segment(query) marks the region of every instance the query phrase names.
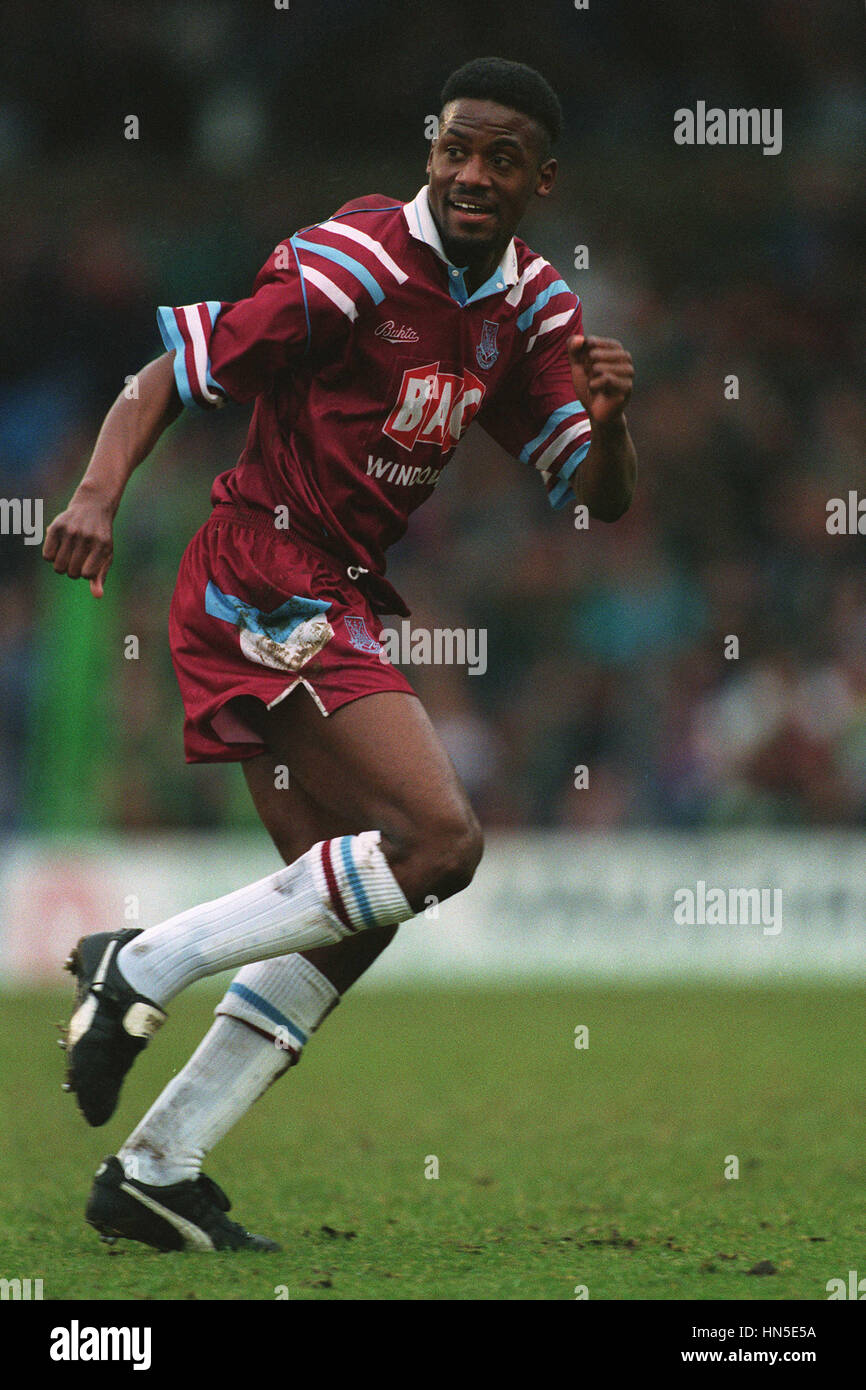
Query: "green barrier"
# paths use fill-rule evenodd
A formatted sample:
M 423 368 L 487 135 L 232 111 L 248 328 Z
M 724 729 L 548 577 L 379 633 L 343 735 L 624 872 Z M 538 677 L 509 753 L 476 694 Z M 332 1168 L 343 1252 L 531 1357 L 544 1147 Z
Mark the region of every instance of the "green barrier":
M 102 600 L 93 599 L 86 581 L 72 581 L 44 566 L 39 580 L 38 615 L 38 673 L 35 686 L 26 759 L 24 817 L 27 828 L 58 831 L 88 830 L 106 825 L 104 773 L 115 747 L 115 720 L 111 702 L 108 666 L 109 648 L 117 630 L 117 596 L 109 582 Z

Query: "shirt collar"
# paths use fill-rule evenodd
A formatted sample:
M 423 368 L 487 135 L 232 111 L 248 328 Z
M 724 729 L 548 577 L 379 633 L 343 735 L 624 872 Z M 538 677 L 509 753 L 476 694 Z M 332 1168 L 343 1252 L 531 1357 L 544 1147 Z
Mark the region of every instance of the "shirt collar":
M 409 231 L 414 238 L 427 244 L 450 270 L 457 270 L 461 281 L 463 272 L 466 268 L 455 267 L 446 254 L 429 205 L 428 186 L 424 184 L 413 201 L 404 204 L 403 210 Z M 473 300 L 512 286 L 518 282 L 516 247 L 512 237 L 493 275 L 469 298 Z

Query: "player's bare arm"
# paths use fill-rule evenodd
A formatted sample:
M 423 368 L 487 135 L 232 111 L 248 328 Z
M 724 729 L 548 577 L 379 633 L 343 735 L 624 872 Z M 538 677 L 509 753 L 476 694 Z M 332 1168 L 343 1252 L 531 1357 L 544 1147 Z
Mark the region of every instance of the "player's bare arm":
M 137 393 L 122 392 L 109 410 L 101 429 L 88 467 L 67 508 L 48 526 L 42 554 L 58 573 L 89 580 L 93 597 L 101 597 L 113 554 L 113 521 L 129 478 L 183 408 L 173 375 L 173 353 L 167 352 L 143 368 L 137 377 Z
M 637 469 L 636 452 L 627 427 L 624 412 L 632 391 L 634 371 L 631 355 L 616 340 L 576 335 L 569 340 L 568 349 L 576 395 L 585 406 L 592 424 L 591 444 L 587 455 L 572 479 L 572 489 L 578 502 L 587 505 L 591 517 L 610 522 L 617 520 L 630 506 L 636 481 Z

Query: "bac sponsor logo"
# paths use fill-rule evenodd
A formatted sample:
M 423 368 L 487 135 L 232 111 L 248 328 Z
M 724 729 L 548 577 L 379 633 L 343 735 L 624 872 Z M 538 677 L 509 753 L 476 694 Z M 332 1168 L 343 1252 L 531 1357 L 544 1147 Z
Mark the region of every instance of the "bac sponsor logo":
M 450 451 L 456 444 L 478 410 L 485 394 L 485 384 L 469 370 L 463 376 L 439 371 L 439 361 L 406 370 L 403 375 L 398 399 L 383 428 L 385 433 L 405 450 L 412 451 L 416 444 L 437 445 L 442 452 Z

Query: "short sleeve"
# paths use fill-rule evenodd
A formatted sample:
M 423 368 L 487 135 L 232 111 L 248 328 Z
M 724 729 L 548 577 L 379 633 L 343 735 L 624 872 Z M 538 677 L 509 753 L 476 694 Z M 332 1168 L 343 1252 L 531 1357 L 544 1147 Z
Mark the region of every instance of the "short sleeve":
M 251 297 L 235 302 L 207 301 L 187 306 L 158 308 L 157 320 L 166 349 L 175 352 L 174 370 L 178 391 L 185 405 L 213 410 L 231 400 L 246 403 L 271 388 L 278 376 L 296 366 L 312 349 L 321 357 L 340 349 L 354 320 L 335 294 L 327 294 L 304 270 L 294 238 L 279 244 L 257 277 Z
M 583 333 L 581 302 L 561 279 L 551 279 L 549 284 L 540 286 L 517 320 L 520 356 L 494 398 L 479 411 L 478 422 L 512 456 L 530 464 L 541 474 L 552 507 L 563 507 L 570 497 L 570 480 L 589 449 L 592 425 L 583 404 L 576 398 L 566 346 L 571 335 Z

